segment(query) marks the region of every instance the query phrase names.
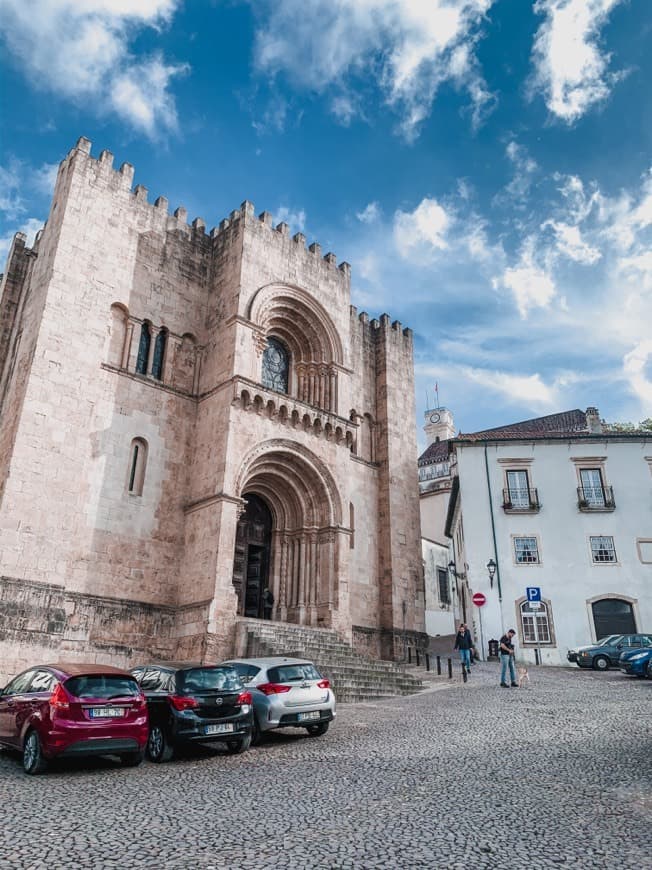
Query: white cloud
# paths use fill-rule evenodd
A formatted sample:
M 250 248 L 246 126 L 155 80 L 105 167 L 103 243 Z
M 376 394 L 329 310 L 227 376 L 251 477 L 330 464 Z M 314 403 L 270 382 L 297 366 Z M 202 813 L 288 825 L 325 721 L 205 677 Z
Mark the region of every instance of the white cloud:
M 375 223 L 380 218 L 381 212 L 378 202 L 374 201 L 368 204 L 362 211 L 356 213 L 357 219 L 361 222 L 367 224 Z
M 576 262 L 588 265 L 596 263 L 602 256 L 601 252 L 584 241 L 579 227 L 549 219 L 542 225 L 542 229 L 549 227 L 553 230 L 556 240 L 556 247 L 559 253 Z
M 43 221 L 35 218 L 29 218 L 20 225 L 17 230 L 11 232 L 0 238 L 0 272 L 4 268 L 4 264 L 16 232 L 23 232 L 27 237 L 26 243 L 27 247 L 32 247 L 36 233 L 44 226 Z
M 272 3 L 254 5 L 255 11 L 266 10 L 265 20 L 257 30 L 256 63 L 261 71 L 274 74 L 282 72 L 300 86 L 320 92 L 333 85 L 344 85 L 350 77 L 363 70 L 373 72 L 387 103 L 399 112 L 401 130 L 408 140 L 415 136 L 422 121 L 427 117 L 439 87 L 446 81 L 469 92 L 474 122 L 478 122 L 492 99 L 479 72 L 473 49 L 480 35 L 480 25 L 495 0 L 338 0 L 312 0 L 309 14 L 298 14 L 295 0 L 276 0 Z M 355 102 L 340 102 L 333 110 L 348 124 L 352 120 Z
M 516 267 L 507 267 L 501 276 L 493 279 L 493 288 L 498 289 L 502 286 L 512 292 L 519 312 L 522 319 L 527 318 L 530 309 L 539 307 L 544 308 L 548 307 L 556 294 L 556 289 L 554 281 L 548 271 L 535 263 L 534 258 L 535 238 L 527 238 L 524 244 L 519 263 Z
M 413 212 L 405 212 L 398 210 L 394 217 L 394 239 L 401 256 L 408 257 L 413 248 L 423 246 L 431 250 L 445 250 L 448 246 L 446 236 L 451 224 L 451 219 L 447 212 L 435 199 L 424 198 Z
M 36 169 L 32 175 L 32 186 L 38 192 L 46 195 L 51 196 L 54 190 L 55 185 L 58 172 L 59 164 L 55 163 L 44 163 L 40 168 Z
M 0 210 L 8 220 L 14 220 L 25 211 L 24 203 L 20 191 L 21 182 L 20 175 L 20 165 L 19 161 L 11 160 L 7 168 L 0 166 Z
M 545 384 L 541 377 L 538 373 L 530 375 L 504 372 L 473 368 L 466 368 L 464 371 L 468 380 L 483 387 L 499 393 L 510 402 L 522 402 L 528 405 L 554 406 L 557 400 L 557 394 L 555 389 Z
M 551 113 L 569 124 L 574 123 L 592 106 L 606 99 L 613 85 L 623 75 L 608 71 L 611 55 L 602 52 L 598 43 L 599 37 L 611 11 L 625 0 L 536 0 L 534 11 L 545 17 L 535 37 L 533 53 L 534 68 L 533 89 L 543 92 L 547 107 Z
M 285 206 L 283 206 L 276 209 L 275 216 L 277 223 L 283 222 L 296 231 L 304 232 L 306 223 L 306 213 L 304 209 L 292 210 Z
M 176 114 L 173 97 L 168 90 L 172 78 L 183 70 L 182 66 L 166 64 L 158 57 L 134 58 L 129 49 L 130 42 L 145 27 L 158 29 L 168 24 L 180 0 L 48 0 L 33 0 L 29 4 L 19 0 L 0 0 L 0 12 L 3 18 L 3 38 L 9 50 L 34 86 L 75 102 L 97 107 L 98 115 L 113 111 L 136 129 L 150 136 L 176 129 Z
M 646 377 L 646 367 L 652 356 L 652 340 L 646 340 L 638 343 L 623 359 L 623 370 L 629 381 L 631 389 L 641 402 L 648 410 L 652 405 L 652 381 Z

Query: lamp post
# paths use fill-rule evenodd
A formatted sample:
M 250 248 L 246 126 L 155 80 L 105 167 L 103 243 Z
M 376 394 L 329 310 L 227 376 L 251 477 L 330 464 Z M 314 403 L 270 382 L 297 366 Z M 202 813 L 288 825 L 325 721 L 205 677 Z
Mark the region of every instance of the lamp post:
M 493 583 L 496 572 L 497 566 L 492 557 L 488 562 L 486 566 L 488 573 L 490 584 L 490 588 L 493 588 Z
M 460 594 L 460 589 L 457 581 L 466 577 L 465 573 L 457 573 L 455 561 L 450 560 L 447 567 L 450 574 L 452 574 L 455 579 L 455 590 L 458 601 L 458 603 L 461 597 L 462 609 L 462 617 L 465 622 L 466 620 L 466 603 L 464 594 Z

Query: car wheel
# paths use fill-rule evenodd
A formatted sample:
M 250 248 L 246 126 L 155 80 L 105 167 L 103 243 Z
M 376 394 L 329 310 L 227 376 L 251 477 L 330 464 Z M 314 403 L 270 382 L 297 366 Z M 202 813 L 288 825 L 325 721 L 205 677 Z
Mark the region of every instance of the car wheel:
M 174 754 L 174 750 L 163 727 L 159 725 L 151 725 L 147 745 L 147 753 L 150 760 L 155 763 L 161 763 L 171 760 Z
M 652 659 L 650 659 L 647 664 L 646 674 L 648 679 L 652 679 Z
M 307 727 L 307 732 L 309 737 L 316 737 L 324 735 L 328 730 L 329 726 L 329 722 L 322 722 L 322 723 L 311 725 Z
M 249 749 L 252 741 L 251 735 L 247 735 L 239 740 L 233 740 L 227 741 L 227 749 L 230 754 L 239 754 Z
M 251 745 L 258 746 L 262 741 L 262 733 L 258 724 L 257 718 L 254 713 L 253 720 L 251 736 Z
M 135 767 L 139 766 L 142 762 L 144 758 L 144 751 L 137 751 L 137 752 L 122 754 L 120 757 L 121 763 L 126 767 Z
M 41 773 L 47 768 L 47 761 L 43 756 L 39 737 L 35 730 L 30 730 L 26 737 L 23 749 L 23 766 L 24 770 L 27 774 L 34 775 Z
M 602 671 L 608 670 L 610 666 L 610 660 L 605 656 L 601 655 L 595 657 L 592 664 L 594 669 Z

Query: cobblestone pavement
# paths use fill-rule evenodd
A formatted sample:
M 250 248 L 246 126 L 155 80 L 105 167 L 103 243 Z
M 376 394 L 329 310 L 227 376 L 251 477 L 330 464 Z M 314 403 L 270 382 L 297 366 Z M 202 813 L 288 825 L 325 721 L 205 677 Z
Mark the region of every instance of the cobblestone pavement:
M 0 752 L 0 868 L 160 868 L 461 868 L 465 870 L 539 868 L 651 868 L 651 731 L 652 681 L 629 680 L 615 671 L 602 674 L 561 669 L 532 670 L 529 687 L 505 690 L 498 686 L 496 665 L 477 665 L 467 685 L 457 682 L 440 691 L 441 683 L 419 696 L 340 707 L 337 724 L 322 738 L 311 739 L 298 732 L 273 735 L 266 744 L 234 758 L 216 750 L 203 750 L 165 765 L 125 769 L 108 760 L 55 768 L 41 777 L 26 778 L 15 755 Z

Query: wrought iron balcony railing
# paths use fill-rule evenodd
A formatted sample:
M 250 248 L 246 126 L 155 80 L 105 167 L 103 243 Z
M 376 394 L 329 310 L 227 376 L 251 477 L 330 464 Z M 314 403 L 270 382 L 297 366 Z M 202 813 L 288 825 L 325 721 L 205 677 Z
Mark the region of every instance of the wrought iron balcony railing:
M 541 506 L 539 500 L 537 488 L 507 488 L 503 490 L 503 508 L 505 512 L 538 512 Z
M 613 494 L 613 488 L 610 486 L 600 485 L 598 486 L 581 486 L 577 488 L 578 508 L 582 511 L 611 511 L 615 509 L 615 502 Z

